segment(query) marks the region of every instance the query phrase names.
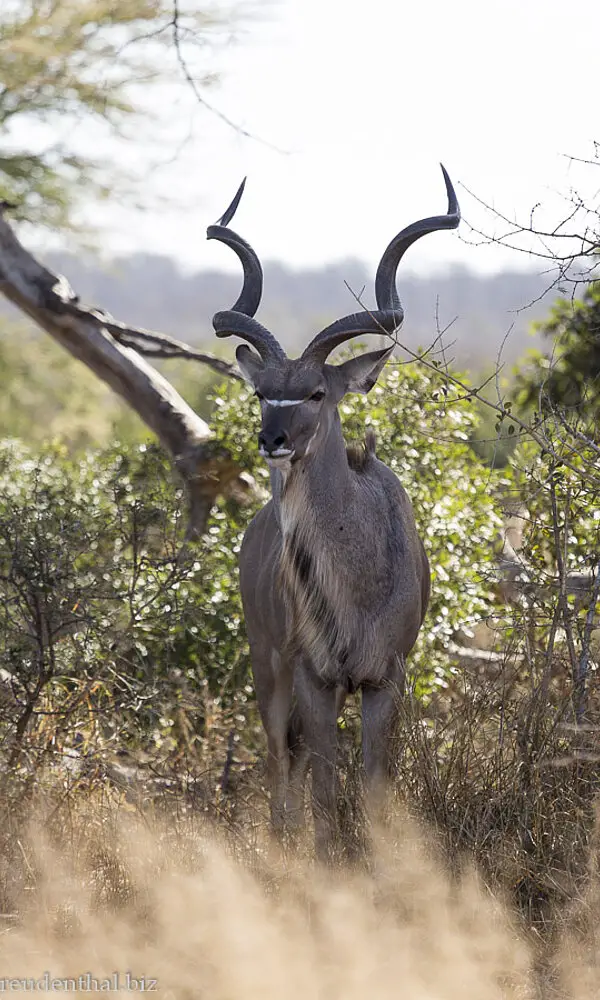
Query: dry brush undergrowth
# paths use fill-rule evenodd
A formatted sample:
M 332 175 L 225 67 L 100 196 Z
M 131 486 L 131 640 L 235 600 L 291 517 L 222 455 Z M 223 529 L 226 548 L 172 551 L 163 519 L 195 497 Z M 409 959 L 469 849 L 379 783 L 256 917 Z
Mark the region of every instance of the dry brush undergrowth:
M 120 988 L 127 989 L 127 976 L 156 980 L 161 993 L 174 997 L 248 998 L 388 996 L 438 1000 L 535 997 L 589 1000 L 600 991 L 598 840 L 594 800 L 597 785 L 593 721 L 578 729 L 569 723 L 569 700 L 558 681 L 542 696 L 513 659 L 496 676 L 462 673 L 442 703 L 425 710 L 415 698 L 406 701 L 388 824 L 371 853 L 362 853 L 354 804 L 357 781 L 353 710 L 349 710 L 341 737 L 341 822 L 350 861 L 328 873 L 310 863 L 310 842 L 282 856 L 268 845 L 261 765 L 234 773 L 223 789 L 221 756 L 197 783 L 194 797 L 175 784 L 152 796 L 120 789 L 86 775 L 59 790 L 46 783 L 43 794 L 29 790 L 19 808 L 5 814 L 2 832 L 0 977 L 73 979 L 84 989 L 118 972 Z M 595 691 L 589 687 L 589 718 L 594 719 Z
M 407 820 L 396 822 L 378 848 L 369 874 L 357 870 L 325 873 L 301 861 L 276 862 L 257 844 L 222 838 L 199 821 L 144 823 L 92 799 L 82 804 L 62 831 L 35 823 L 18 843 L 22 858 L 18 880 L 13 871 L 15 916 L 0 938 L 2 977 L 75 979 L 90 974 L 97 981 L 119 972 L 122 987 L 128 973 L 138 980 L 156 980 L 161 993 L 175 997 L 278 998 L 285 996 L 362 998 L 367 991 L 378 997 L 524 997 L 532 995 L 531 957 L 515 925 L 471 869 L 451 880 Z

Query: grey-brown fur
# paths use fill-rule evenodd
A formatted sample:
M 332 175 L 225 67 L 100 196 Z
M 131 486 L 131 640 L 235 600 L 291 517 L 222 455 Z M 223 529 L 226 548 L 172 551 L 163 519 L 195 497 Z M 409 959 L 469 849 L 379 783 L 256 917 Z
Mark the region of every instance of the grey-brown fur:
M 384 679 L 392 649 L 403 657 L 411 650 L 423 619 L 427 601 L 428 585 L 421 589 L 421 599 L 406 607 L 403 594 L 407 587 L 411 592 L 427 574 L 425 553 L 417 535 L 410 503 L 397 478 L 370 452 L 365 451 L 350 463 L 336 418 L 325 442 L 302 463 L 293 466 L 283 487 L 280 503 L 283 527 L 279 565 L 286 602 L 287 649 L 292 653 L 307 653 L 318 676 L 324 681 L 355 689 L 367 682 L 378 684 Z M 336 483 L 326 483 L 332 450 L 340 453 L 335 455 Z M 372 515 L 372 530 L 365 530 L 364 518 Z M 246 541 L 251 544 L 252 532 L 250 528 Z
M 449 202 L 448 215 L 424 220 L 402 231 L 388 247 L 378 268 L 376 282 L 377 311 L 346 317 L 319 333 L 298 360 L 288 359 L 273 336 L 252 318 L 263 283 L 257 256 L 236 234 L 217 226 L 208 232 L 233 246 L 244 265 L 245 285 L 235 310 L 217 314 L 214 321 L 219 335 L 234 333 L 249 341 L 256 350 L 243 345 L 236 350 L 239 366 L 261 401 L 262 421 L 258 447 L 270 465 L 273 497 L 248 526 L 240 554 L 240 583 L 258 703 L 268 740 L 272 824 L 276 831 L 302 820 L 304 781 L 309 761 L 313 775 L 313 806 L 317 854 L 328 858 L 336 835 L 335 769 L 337 718 L 347 692 L 362 690 L 363 761 L 369 789 L 380 789 L 389 771 L 392 733 L 397 719 L 406 658 L 417 638 L 429 600 L 429 567 L 407 494 L 392 471 L 376 458 L 374 434 L 368 432 L 363 446 L 346 448 L 337 408 L 345 393 L 370 391 L 391 352 L 391 348 L 365 354 L 335 366 L 326 363 L 327 355 L 338 345 L 358 333 L 393 331 L 403 319 L 395 288 L 395 271 L 405 250 L 420 235 L 459 224 L 458 204 L 445 171 Z

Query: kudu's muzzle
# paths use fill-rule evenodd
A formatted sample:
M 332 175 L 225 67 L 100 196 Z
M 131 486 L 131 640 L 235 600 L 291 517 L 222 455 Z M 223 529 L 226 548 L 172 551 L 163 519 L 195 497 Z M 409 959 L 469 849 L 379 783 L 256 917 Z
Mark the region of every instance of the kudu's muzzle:
M 289 434 L 287 430 L 283 425 L 279 414 L 276 413 L 266 419 L 260 432 L 258 438 L 258 445 L 260 454 L 267 458 L 284 458 L 293 455 L 293 448 Z

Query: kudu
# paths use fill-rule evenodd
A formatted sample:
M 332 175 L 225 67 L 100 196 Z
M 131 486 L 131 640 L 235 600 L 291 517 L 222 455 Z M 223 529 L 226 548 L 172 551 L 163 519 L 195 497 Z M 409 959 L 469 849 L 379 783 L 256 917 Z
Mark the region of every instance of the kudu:
M 424 234 L 459 226 L 459 205 L 449 177 L 442 165 L 448 199 L 448 214 L 421 220 L 402 230 L 389 244 L 377 268 L 375 284 L 377 310 L 354 313 L 324 328 L 308 345 L 299 359 L 289 359 L 275 337 L 254 319 L 262 295 L 262 268 L 253 248 L 228 227 L 241 198 L 244 183 L 219 223 L 208 228 L 207 236 L 224 242 L 236 252 L 245 272 L 242 292 L 231 310 L 216 313 L 213 322 L 217 337 L 237 336 L 249 342 L 235 351 L 239 367 L 260 402 L 263 423 L 258 439 L 259 451 L 270 467 L 272 498 L 251 522 L 245 534 L 239 560 L 241 591 L 259 709 L 267 735 L 272 828 L 279 833 L 303 819 L 305 776 L 310 763 L 317 857 L 328 858 L 336 837 L 336 748 L 337 718 L 346 694 L 361 689 L 363 763 L 368 790 L 380 790 L 389 771 L 392 738 L 404 683 L 405 658 L 415 643 L 429 601 L 430 567 L 417 531 L 410 500 L 394 473 L 375 456 L 375 436 L 368 433 L 361 449 L 346 449 L 337 407 L 346 392 L 370 392 L 393 349 L 393 345 L 334 365 L 325 363 L 332 350 L 359 334 L 393 334 L 404 320 L 396 288 L 396 270 L 407 248 Z

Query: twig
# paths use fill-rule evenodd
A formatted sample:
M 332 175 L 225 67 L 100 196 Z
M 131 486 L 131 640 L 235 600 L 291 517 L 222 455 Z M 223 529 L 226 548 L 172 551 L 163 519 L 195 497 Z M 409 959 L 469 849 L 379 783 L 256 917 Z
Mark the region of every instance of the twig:
M 173 17 L 171 23 L 173 35 L 173 41 L 177 60 L 182 72 L 196 99 L 201 105 L 231 128 L 241 135 L 265 146 L 281 154 L 287 155 L 286 151 L 254 134 L 242 127 L 204 97 L 191 73 L 182 51 L 179 0 L 173 0 Z
M 600 559 L 597 566 L 591 598 L 586 617 L 583 634 L 581 655 L 578 666 L 577 675 L 578 684 L 582 686 L 586 685 L 590 652 L 591 636 L 593 628 L 597 605 L 600 597 Z
M 563 465 L 575 473 L 580 478 L 582 474 L 581 469 L 562 456 L 556 453 L 550 440 L 514 414 L 502 404 L 497 404 L 485 398 L 475 387 L 471 387 L 457 377 L 446 371 L 444 377 L 468 396 L 477 399 L 484 405 L 498 413 L 501 419 L 507 418 L 523 432 L 534 440 L 543 452 L 550 454 L 555 460 L 557 464 Z M 431 371 L 440 374 L 440 368 L 427 360 L 425 356 L 412 350 L 398 339 L 397 332 L 393 335 L 389 334 L 381 327 L 382 331 L 413 359 Z M 348 285 L 349 290 L 360 306 L 375 320 L 372 313 Z M 600 477 L 594 476 L 588 469 L 586 476 L 588 482 L 592 482 L 600 488 Z
M 578 668 L 578 664 L 573 637 L 567 598 L 566 563 L 566 548 L 568 537 L 568 516 L 570 501 L 570 490 L 568 490 L 565 505 L 565 516 L 562 541 L 559 524 L 558 511 L 555 480 L 551 469 L 550 476 L 550 491 L 555 551 L 559 580 L 560 582 L 558 600 L 562 615 L 572 673 L 574 712 L 577 724 L 581 721 L 585 713 L 587 692 Z
M 134 349 L 144 356 L 162 358 L 180 358 L 197 361 L 209 367 L 219 374 L 224 375 L 235 380 L 243 381 L 242 377 L 237 366 L 213 355 L 198 351 L 183 342 L 164 334 L 126 325 L 115 320 L 109 315 L 100 310 L 94 310 L 112 336 L 121 343 Z

